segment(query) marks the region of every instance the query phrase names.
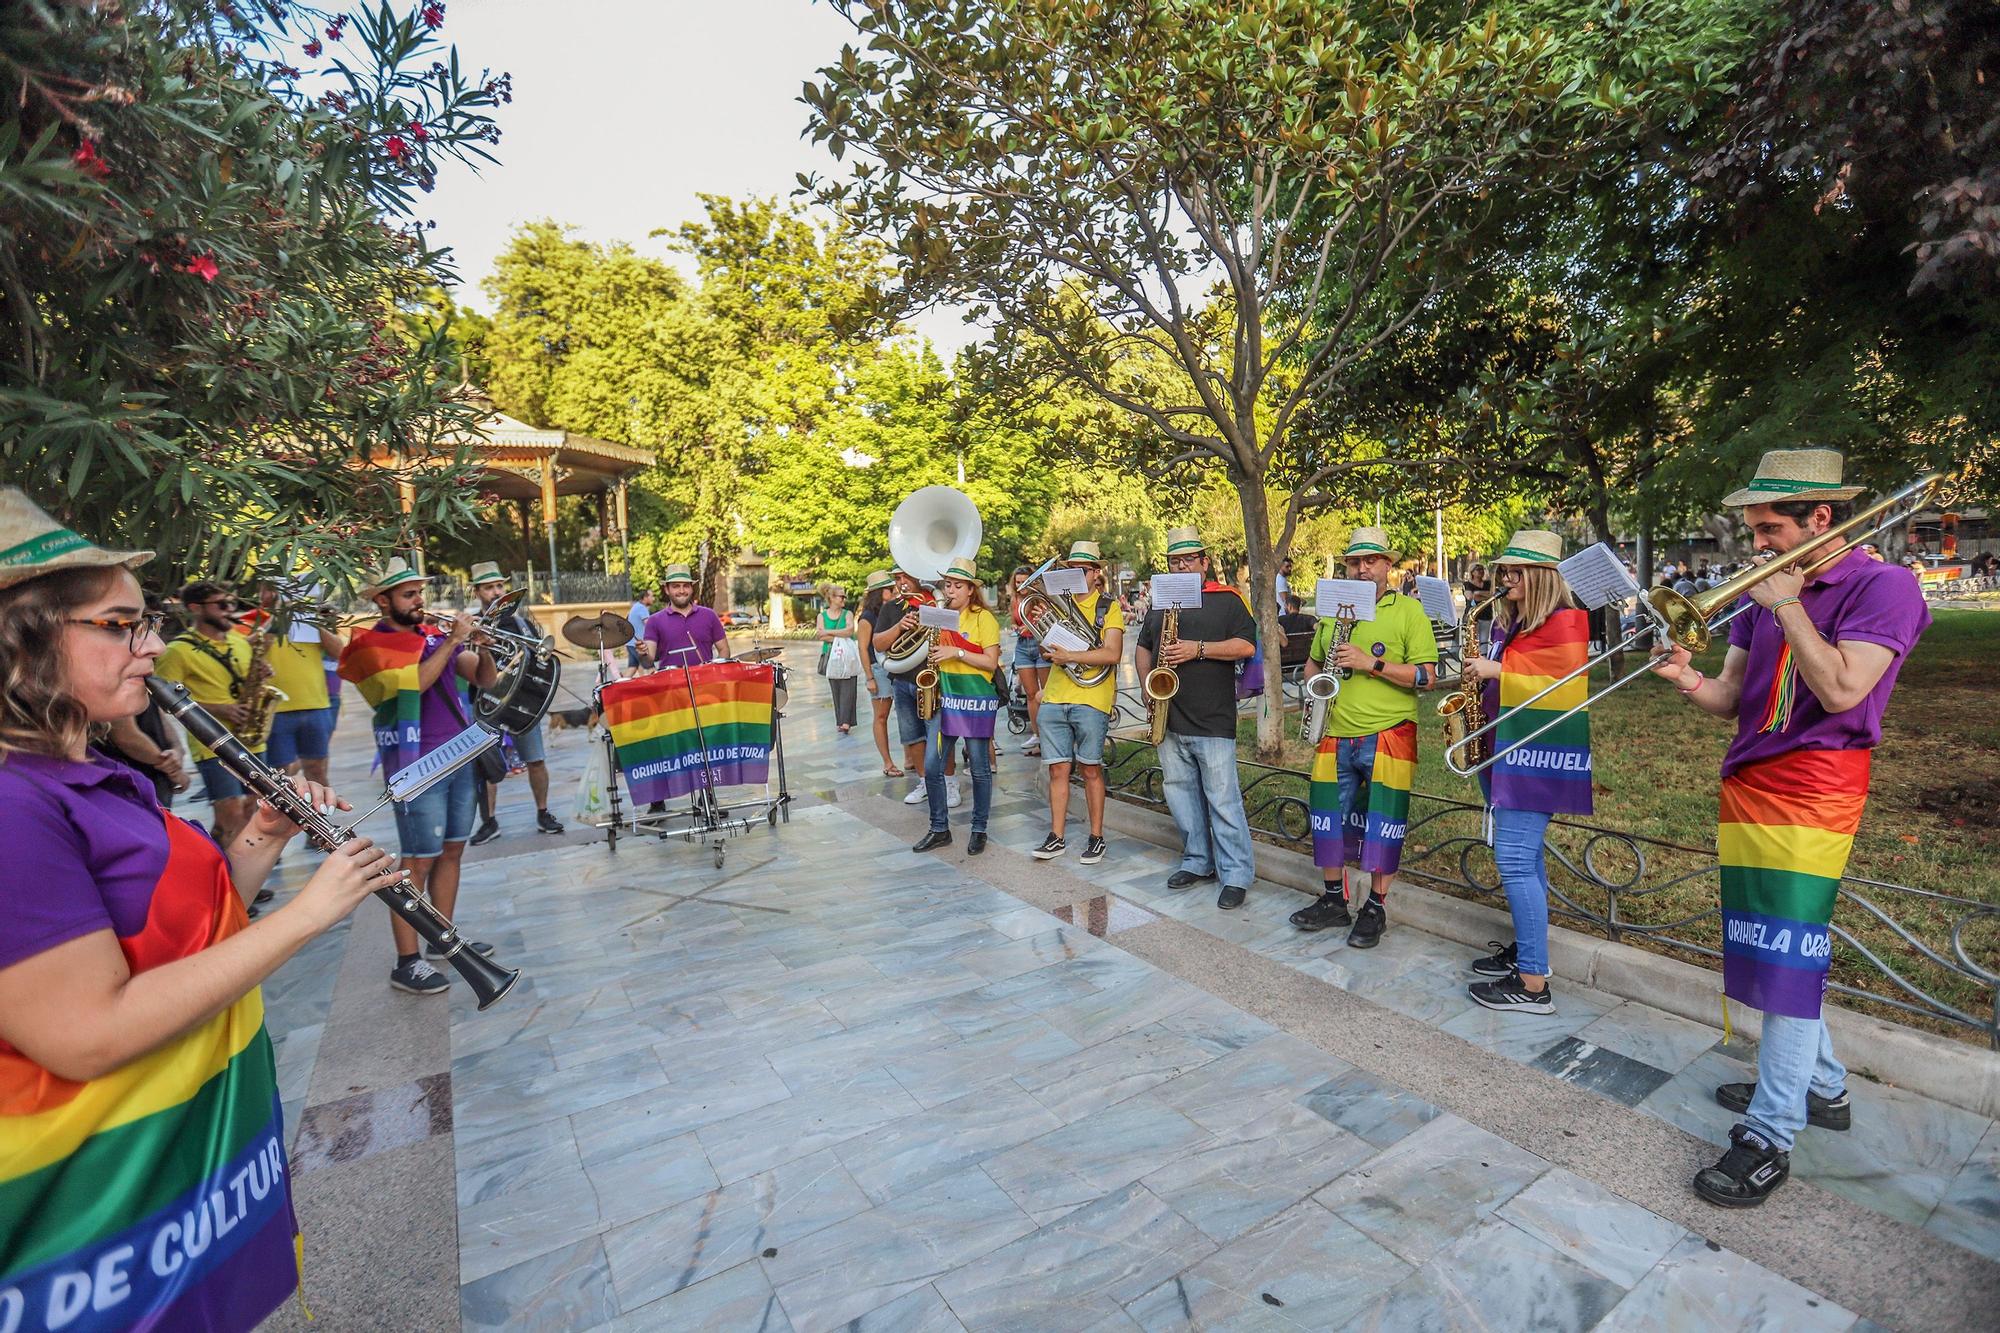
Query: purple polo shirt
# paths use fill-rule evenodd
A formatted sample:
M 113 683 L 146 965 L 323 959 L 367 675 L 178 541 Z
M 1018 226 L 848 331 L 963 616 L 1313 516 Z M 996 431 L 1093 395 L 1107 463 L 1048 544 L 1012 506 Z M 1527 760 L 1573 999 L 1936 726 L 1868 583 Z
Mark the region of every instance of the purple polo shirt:
M 146 924 L 154 890 L 169 859 L 169 842 L 162 812 L 150 781 L 127 766 L 99 755 L 81 763 L 15 751 L 0 762 L 0 845 L 8 849 L 8 868 L 0 881 L 0 968 L 102 929 L 124 938 L 140 933 Z
M 1807 616 L 1827 641 L 1860 640 L 1888 647 L 1896 655 L 1870 693 L 1857 706 L 1840 713 L 1827 713 L 1800 675 L 1788 725 L 1781 732 L 1761 732 L 1785 638 L 1773 614 L 1756 604 L 1729 624 L 1729 644 L 1748 653 L 1738 709 L 1738 731 L 1725 756 L 1721 771 L 1725 777 L 1751 763 L 1800 749 L 1842 750 L 1871 749 L 1880 743 L 1882 719 L 1904 659 L 1932 620 L 1918 583 L 1906 568 L 1876 561 L 1857 549 L 1804 589 L 1801 598 Z
M 670 606 L 653 613 L 648 619 L 641 637 L 655 646 L 655 664 L 662 666 L 676 666 L 713 660 L 716 647 L 726 644 L 726 634 L 718 616 L 708 607 L 693 605 L 685 615 Z M 685 651 L 691 647 L 695 650 L 692 654 Z

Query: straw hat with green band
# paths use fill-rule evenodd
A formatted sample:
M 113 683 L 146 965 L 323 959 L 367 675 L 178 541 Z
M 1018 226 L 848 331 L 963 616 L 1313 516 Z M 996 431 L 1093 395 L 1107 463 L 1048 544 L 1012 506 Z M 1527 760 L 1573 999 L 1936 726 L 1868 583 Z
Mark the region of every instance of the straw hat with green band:
M 1509 540 L 1508 545 L 1492 562 L 1495 566 L 1524 566 L 1535 565 L 1554 566 L 1562 559 L 1562 540 L 1557 534 L 1544 530 L 1517 530 Z
M 864 593 L 892 587 L 894 583 L 894 576 L 887 571 L 879 570 L 870 573 L 867 577 Z
M 674 563 L 667 566 L 662 577 L 662 583 L 669 584 L 679 582 L 693 583 L 694 579 L 691 566 L 685 563 Z
M 1752 479 L 1746 486 L 1725 497 L 1722 504 L 1733 507 L 1796 501 L 1837 502 L 1853 498 L 1864 491 L 1866 487 L 1842 485 L 1843 456 L 1837 451 L 1820 447 L 1794 450 L 1772 450 L 1763 455 Z
M 1205 546 L 1197 528 L 1190 526 L 1169 529 L 1166 534 L 1166 545 L 1165 554 L 1169 557 L 1179 554 L 1196 554 L 1205 553 Z
M 1098 542 L 1079 539 L 1073 542 L 1064 562 L 1069 564 L 1084 563 L 1100 566 L 1104 564 Z
M 1400 560 L 1401 552 L 1392 547 L 1384 529 L 1376 526 L 1366 526 L 1355 529 L 1342 555 L 1343 559 L 1380 555 L 1392 561 Z
M 66 528 L 33 503 L 21 489 L 12 486 L 0 488 L 0 589 L 43 575 L 74 568 L 138 567 L 153 558 L 153 551 L 124 551 L 97 547 L 82 536 Z
M 373 597 L 414 581 L 423 581 L 426 576 L 410 565 L 405 557 L 393 557 L 380 568 L 362 590 L 364 596 Z
M 469 583 L 475 587 L 494 582 L 508 582 L 507 576 L 501 572 L 496 562 L 477 562 L 470 568 Z
M 945 569 L 942 575 L 943 579 L 954 579 L 977 585 L 979 581 L 977 574 L 976 561 L 973 557 L 960 557 L 953 560 Z

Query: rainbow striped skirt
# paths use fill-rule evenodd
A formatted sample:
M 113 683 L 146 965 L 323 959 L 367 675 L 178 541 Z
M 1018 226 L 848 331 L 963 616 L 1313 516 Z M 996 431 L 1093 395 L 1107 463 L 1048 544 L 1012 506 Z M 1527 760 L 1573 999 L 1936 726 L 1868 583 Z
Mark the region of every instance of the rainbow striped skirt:
M 1399 867 L 1417 761 L 1417 723 L 1403 722 L 1376 734 L 1373 766 L 1365 773 L 1366 794 L 1358 793 L 1351 807 L 1342 801 L 1339 786 L 1339 746 L 1352 746 L 1367 738 L 1323 738 L 1312 767 L 1308 797 L 1316 865 L 1325 870 L 1356 862 L 1369 873 L 1394 873 Z

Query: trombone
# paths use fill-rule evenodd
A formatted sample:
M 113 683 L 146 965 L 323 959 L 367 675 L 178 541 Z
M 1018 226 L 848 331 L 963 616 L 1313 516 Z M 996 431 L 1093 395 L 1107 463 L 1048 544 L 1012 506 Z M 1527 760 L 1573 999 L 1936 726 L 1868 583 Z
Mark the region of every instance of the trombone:
M 494 602 L 492 606 L 472 617 L 475 635 L 483 637 L 491 648 L 494 658 L 504 667 L 510 665 L 519 657 L 530 654 L 543 655 L 555 653 L 557 644 L 552 634 L 538 638 L 499 629 L 495 623 L 523 600 L 526 593 L 517 589 Z M 425 611 L 422 618 L 449 633 L 461 617 L 457 615 Z
M 1477 745 L 1515 710 L 1509 709 L 1446 746 L 1446 766 L 1458 776 L 1474 776 L 1614 691 L 1648 673 L 1678 647 L 1696 653 L 1706 650 L 1714 635 L 1750 607 L 1748 601 L 1711 620 L 1719 610 L 1744 597 L 1749 589 L 1781 570 L 1798 569 L 1808 583 L 1869 538 L 1907 521 L 1920 512 L 1943 477 L 1932 471 L 1837 525 L 1801 543 L 1790 551 L 1749 567 L 1705 592 L 1688 597 L 1663 586 L 1651 589 L 1639 602 L 1650 622 L 1516 706 L 1525 709 L 1591 671 L 1599 664 L 1634 647 L 1647 638 L 1657 635 L 1666 646 L 1655 647 L 1643 664 L 1613 681 L 1510 745 L 1477 762 L 1468 762 Z

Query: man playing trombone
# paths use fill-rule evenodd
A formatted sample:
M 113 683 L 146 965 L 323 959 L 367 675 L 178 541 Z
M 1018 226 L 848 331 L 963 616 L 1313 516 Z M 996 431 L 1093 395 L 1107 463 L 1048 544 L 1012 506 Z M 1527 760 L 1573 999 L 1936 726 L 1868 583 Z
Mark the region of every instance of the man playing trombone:
M 1204 595 L 1200 607 L 1179 610 L 1171 643 L 1161 644 L 1165 613 L 1156 607 L 1147 614 L 1138 637 L 1134 660 L 1140 681 L 1147 681 L 1156 664 L 1172 669 L 1179 679 L 1167 705 L 1166 734 L 1157 747 L 1166 803 L 1184 840 L 1181 866 L 1166 879 L 1168 889 L 1179 890 L 1221 877 L 1217 907 L 1228 910 L 1240 907 L 1255 876 L 1253 844 L 1236 765 L 1235 664 L 1255 653 L 1256 626 L 1242 598 L 1233 588 L 1208 580 L 1209 558 L 1197 528 L 1182 526 L 1166 533 L 1166 561 L 1170 573 L 1201 575 Z
M 1307 931 L 1350 925 L 1349 947 L 1373 948 L 1386 927 L 1385 898 L 1399 864 L 1417 755 L 1417 694 L 1433 685 L 1438 652 L 1432 625 L 1417 598 L 1387 590 L 1399 553 L 1390 548 L 1383 528 L 1357 527 L 1343 555 L 1346 578 L 1374 583 L 1376 602 L 1372 619 L 1321 619 L 1310 653 L 1310 670 L 1344 672 L 1312 770 L 1309 792 L 1315 863 L 1323 870 L 1325 889 L 1319 900 L 1289 917 L 1292 925 Z M 1346 869 L 1354 865 L 1370 874 L 1371 892 L 1357 915 L 1350 917 Z
M 1852 1123 L 1844 1068 L 1835 1056 L 1820 1007 L 1830 965 L 1830 917 L 1867 796 L 1870 757 L 1900 665 L 1931 620 L 1920 589 L 1904 570 L 1878 562 L 1851 545 L 1830 561 L 1835 537 L 1815 556 L 1744 576 L 1752 606 L 1729 623 L 1729 646 L 1720 672 L 1712 678 L 1692 666 L 1687 650 L 1678 646 L 1654 670 L 1706 713 L 1736 719 L 1736 734 L 1723 760 L 1718 832 L 1726 996 L 1764 1012 L 1756 1083 L 1718 1086 L 1716 1101 L 1742 1114 L 1723 1159 L 1694 1177 L 1695 1192 L 1721 1207 L 1756 1207 L 1786 1180 L 1795 1136 L 1806 1124 L 1843 1131 Z M 1782 557 L 1846 520 L 1850 500 L 1864 488 L 1842 484 L 1843 456 L 1827 448 L 1767 452 L 1750 483 L 1723 500 L 1741 509 L 1759 550 Z

